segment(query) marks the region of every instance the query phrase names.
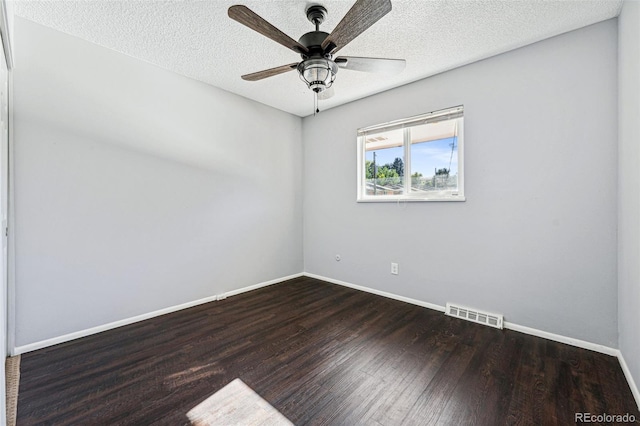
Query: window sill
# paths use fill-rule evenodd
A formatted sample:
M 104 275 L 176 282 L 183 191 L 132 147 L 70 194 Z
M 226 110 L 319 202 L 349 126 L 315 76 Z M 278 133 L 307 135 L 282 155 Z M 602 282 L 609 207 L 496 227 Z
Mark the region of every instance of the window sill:
M 413 202 L 462 202 L 466 201 L 466 198 L 462 196 L 451 197 L 431 198 L 407 197 L 385 197 L 382 196 L 374 198 L 367 198 L 357 199 L 357 203 L 381 203 L 379 202 L 388 203 Z

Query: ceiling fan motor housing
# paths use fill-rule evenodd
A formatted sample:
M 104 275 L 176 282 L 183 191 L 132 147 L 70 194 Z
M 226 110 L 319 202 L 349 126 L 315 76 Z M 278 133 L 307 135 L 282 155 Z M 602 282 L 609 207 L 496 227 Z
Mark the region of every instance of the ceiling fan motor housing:
M 308 53 L 302 54 L 303 60 L 311 57 L 325 57 L 324 52 L 321 46 L 323 41 L 330 35 L 326 32 L 320 31 L 313 31 L 305 34 L 299 39 L 299 43 L 306 47 L 309 51 Z

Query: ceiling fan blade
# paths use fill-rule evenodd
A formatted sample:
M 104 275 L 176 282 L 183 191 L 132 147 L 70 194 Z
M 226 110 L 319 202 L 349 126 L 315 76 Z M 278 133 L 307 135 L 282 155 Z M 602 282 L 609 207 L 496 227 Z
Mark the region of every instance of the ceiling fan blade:
M 368 72 L 373 72 L 389 74 L 396 74 L 401 72 L 406 67 L 406 61 L 403 59 L 376 58 L 341 56 L 343 57 L 338 57 L 333 61 L 341 68 L 357 71 Z
M 334 29 L 332 33 L 326 38 L 322 44 L 322 49 L 327 53 L 333 53 L 342 48 L 371 26 L 389 12 L 392 8 L 390 0 L 357 0 L 356 2 Z
M 249 74 L 244 75 L 240 78 L 247 81 L 257 81 L 266 78 L 274 76 L 280 74 L 293 70 L 297 68 L 298 63 L 294 63 L 285 65 L 265 70 Z
M 286 47 L 298 53 L 308 53 L 308 49 L 304 46 L 290 37 L 268 22 L 245 6 L 243 5 L 233 5 L 228 10 L 228 15 L 229 17 L 269 38 Z
M 318 99 L 321 100 L 326 100 L 334 96 L 335 95 L 335 91 L 333 87 L 333 86 L 319 93 L 318 94 Z

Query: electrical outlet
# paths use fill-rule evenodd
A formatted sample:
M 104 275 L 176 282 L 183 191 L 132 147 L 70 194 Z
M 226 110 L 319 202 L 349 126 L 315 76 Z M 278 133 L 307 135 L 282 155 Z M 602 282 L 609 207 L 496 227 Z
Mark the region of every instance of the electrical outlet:
M 399 268 L 398 263 L 391 263 L 391 274 L 398 275 L 399 273 Z

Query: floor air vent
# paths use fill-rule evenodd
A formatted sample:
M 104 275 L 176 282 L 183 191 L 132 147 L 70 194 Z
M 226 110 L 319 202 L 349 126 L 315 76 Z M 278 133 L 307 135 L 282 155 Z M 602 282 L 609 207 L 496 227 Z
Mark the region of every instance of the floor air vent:
M 502 315 L 479 311 L 458 305 L 447 303 L 445 313 L 447 315 L 486 325 L 496 328 L 503 329 L 503 317 Z

